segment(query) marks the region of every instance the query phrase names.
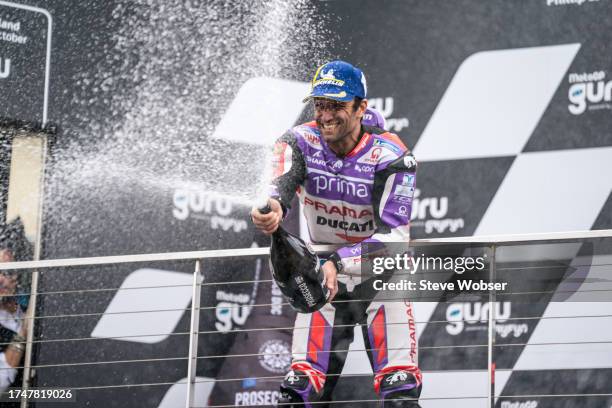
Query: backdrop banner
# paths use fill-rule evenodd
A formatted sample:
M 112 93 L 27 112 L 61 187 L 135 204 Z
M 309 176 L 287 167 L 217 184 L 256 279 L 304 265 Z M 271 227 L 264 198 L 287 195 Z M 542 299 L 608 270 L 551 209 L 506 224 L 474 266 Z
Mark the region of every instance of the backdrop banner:
M 267 159 L 265 152 L 287 127 L 311 119 L 308 107 L 299 103 L 317 66 L 337 57 L 361 67 L 368 79 L 368 102 L 383 113 L 389 130 L 398 134 L 420 163 L 412 215 L 412 238 L 553 232 L 612 228 L 612 1 L 608 0 L 535 0 L 387 1 L 357 0 L 258 2 L 229 6 L 227 2 L 133 1 L 82 2 L 29 0 L 29 5 L 45 7 L 53 18 L 49 121 L 58 124 L 58 138 L 47 168 L 43 246 L 45 259 L 266 246 L 270 241 L 254 232 L 249 213 L 254 198 L 242 190 L 254 189 Z M 36 338 L 47 340 L 36 345 L 36 387 L 79 387 L 77 407 L 171 407 L 184 405 L 193 261 L 46 270 L 41 277 L 38 316 Z M 497 407 L 609 407 L 612 403 L 612 317 L 604 316 L 611 305 L 595 298 L 577 303 L 573 297 L 551 298 L 532 304 L 506 298 L 494 305 L 479 301 L 420 302 L 415 304 L 421 368 L 424 372 L 423 407 L 455 407 L 485 407 L 487 391 L 487 320 L 492 307 L 497 317 L 495 358 Z M 196 399 L 202 405 L 271 406 L 278 399 L 278 386 L 288 366 L 293 314 L 272 282 L 266 258 L 208 260 L 204 263 Z M 41 121 L 48 16 L 0 3 L 0 116 L 35 122 Z M 580 287 L 610 278 L 609 240 L 576 246 L 574 256 L 563 261 L 566 276 Z M 334 399 L 375 399 L 370 366 L 360 333 L 356 333 Z M 508 250 L 506 267 L 528 272 L 530 265 Z M 299 209 L 295 205 L 288 220 L 294 232 L 299 229 Z M 592 397 L 554 397 L 550 394 L 600 394 Z

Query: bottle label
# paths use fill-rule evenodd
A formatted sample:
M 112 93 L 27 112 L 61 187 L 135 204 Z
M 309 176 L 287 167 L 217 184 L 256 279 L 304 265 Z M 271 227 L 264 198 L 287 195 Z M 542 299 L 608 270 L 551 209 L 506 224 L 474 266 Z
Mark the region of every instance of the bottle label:
M 298 288 L 304 299 L 309 307 L 314 307 L 317 303 L 308 285 L 301 276 L 297 275 L 295 278 L 296 283 L 298 284 Z

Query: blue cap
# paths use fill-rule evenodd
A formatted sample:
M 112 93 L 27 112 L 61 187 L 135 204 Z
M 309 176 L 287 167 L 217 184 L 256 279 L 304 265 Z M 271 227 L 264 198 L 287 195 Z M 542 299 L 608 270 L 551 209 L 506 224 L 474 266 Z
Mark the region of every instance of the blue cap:
M 311 92 L 303 101 L 305 102 L 310 99 L 316 97 L 326 98 L 344 102 L 352 101 L 355 97 L 366 98 L 367 88 L 365 77 L 361 70 L 346 62 L 338 60 L 326 63 L 318 68 L 311 82 Z

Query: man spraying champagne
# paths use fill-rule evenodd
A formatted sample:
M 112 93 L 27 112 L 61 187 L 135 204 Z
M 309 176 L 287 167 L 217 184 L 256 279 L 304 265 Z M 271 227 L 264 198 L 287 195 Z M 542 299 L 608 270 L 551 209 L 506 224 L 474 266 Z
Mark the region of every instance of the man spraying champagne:
M 293 337 L 291 370 L 281 385 L 281 402 L 306 407 L 328 399 L 345 362 L 330 352 L 341 343 L 346 345 L 352 333 L 351 323 L 365 322 L 364 340 L 370 353 L 375 376 L 374 387 L 387 407 L 417 407 L 421 388 L 421 374 L 417 364 L 417 346 L 412 306 L 409 302 L 363 300 L 360 295 L 360 283 L 353 277 L 360 272 L 360 262 L 366 251 L 365 243 L 390 242 L 408 242 L 412 197 L 415 186 L 416 162 L 398 136 L 384 130 L 384 119 L 374 111 L 367 111 L 366 82 L 361 70 L 344 61 L 332 61 L 318 68 L 312 80 L 310 95 L 304 100 L 314 104 L 314 121 L 294 127 L 277 141 L 274 152 L 274 171 L 268 203 L 271 211 L 265 214 L 254 208 L 251 213 L 254 225 L 267 235 L 275 233 L 289 210 L 289 205 L 296 191 L 302 204 L 312 242 L 346 245 L 333 253 L 322 266 L 322 283 L 328 290 L 328 302 L 312 313 L 301 313 L 297 315 Z M 375 126 L 368 126 L 362 122 L 366 113 Z M 335 299 L 343 302 L 331 303 Z

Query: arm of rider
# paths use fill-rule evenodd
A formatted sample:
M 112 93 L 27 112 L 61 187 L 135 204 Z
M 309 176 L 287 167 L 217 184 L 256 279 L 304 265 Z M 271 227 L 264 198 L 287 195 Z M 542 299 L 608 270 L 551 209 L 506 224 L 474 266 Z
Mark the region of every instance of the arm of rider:
M 267 202 L 271 210 L 268 214 L 262 214 L 257 207 L 252 207 L 251 216 L 254 225 L 266 235 L 270 235 L 278 229 L 283 217 L 283 211 L 281 205 L 277 199 L 271 198 Z
M 7 364 L 12 367 L 18 367 L 20 363 L 22 357 L 25 351 L 25 344 L 27 333 L 27 325 L 26 321 L 24 321 L 20 330 L 19 333 L 14 336 L 11 342 L 8 346 L 5 351 L 5 359 Z
M 25 321 L 20 331 L 13 338 L 11 343 L 6 348 L 3 353 L 0 353 L 0 392 L 4 392 L 14 381 L 18 371 L 15 367 L 19 367 L 25 348 L 25 338 L 27 334 Z
M 337 269 L 334 262 L 328 260 L 323 264 L 322 269 L 324 274 L 324 278 L 323 285 L 326 286 L 330 293 L 328 298 L 328 302 L 331 302 L 337 293 L 338 292 Z

